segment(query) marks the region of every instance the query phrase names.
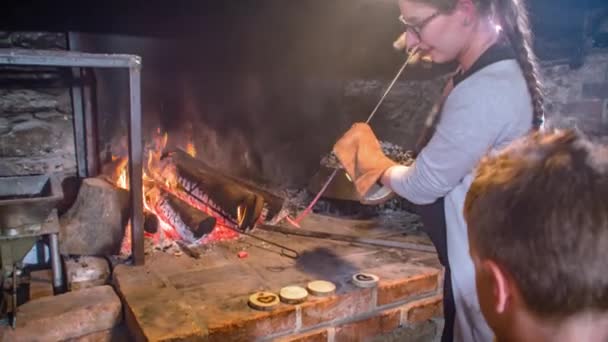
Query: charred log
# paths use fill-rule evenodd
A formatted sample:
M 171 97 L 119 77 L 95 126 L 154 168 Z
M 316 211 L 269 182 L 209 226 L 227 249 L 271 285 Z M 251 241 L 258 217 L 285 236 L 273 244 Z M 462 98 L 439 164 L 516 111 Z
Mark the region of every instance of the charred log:
M 158 231 L 159 223 L 158 218 L 155 214 L 149 213 L 145 213 L 144 216 L 144 231 L 151 234 L 156 234 Z
M 196 239 L 201 237 L 206 234 L 210 233 L 216 225 L 216 219 L 213 217 L 208 215 L 203 212 L 192 207 L 190 205 L 171 194 L 167 193 L 165 196 L 168 204 L 174 209 L 184 223 L 191 231 Z
M 202 161 L 194 158 L 182 150 L 178 150 L 170 153 L 170 157 L 174 160 L 179 169 L 196 176 L 214 175 L 219 176 L 221 182 L 225 184 L 232 184 L 228 191 L 236 193 L 243 192 L 248 192 L 262 198 L 267 211 L 266 215 L 266 219 L 271 219 L 282 210 L 284 199 L 254 184 L 242 179 L 228 175 L 219 171 Z
M 173 195 L 157 188 L 155 188 L 147 192 L 146 196 L 148 200 L 163 220 L 169 223 L 175 228 L 181 239 L 190 243 L 194 242 L 212 231 L 216 223 L 216 219 L 195 208 L 191 207 L 185 202 Z
M 177 151 L 169 154 L 162 160 L 163 167 L 160 168 L 160 176 L 176 195 L 183 200 L 192 198 L 207 209 L 207 207 L 213 211 L 212 215 L 223 218 L 236 227 L 243 230 L 251 229 L 261 219 L 274 216 L 282 206 L 282 199 L 263 190 L 257 189 L 241 180 L 227 176 L 182 151 Z

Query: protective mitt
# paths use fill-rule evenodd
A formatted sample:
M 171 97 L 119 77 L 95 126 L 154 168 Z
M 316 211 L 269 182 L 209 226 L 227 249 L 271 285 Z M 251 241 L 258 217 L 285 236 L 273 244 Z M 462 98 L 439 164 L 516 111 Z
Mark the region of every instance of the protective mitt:
M 378 181 L 384 172 L 390 167 L 397 164 L 386 156 L 383 152 L 379 142 L 369 125 L 364 123 L 355 123 L 335 144 L 333 150 L 342 165 L 354 184 L 361 202 L 367 204 L 378 204 L 391 198 L 393 194 L 385 188 L 383 192 L 378 192 L 379 188 L 377 185 Z

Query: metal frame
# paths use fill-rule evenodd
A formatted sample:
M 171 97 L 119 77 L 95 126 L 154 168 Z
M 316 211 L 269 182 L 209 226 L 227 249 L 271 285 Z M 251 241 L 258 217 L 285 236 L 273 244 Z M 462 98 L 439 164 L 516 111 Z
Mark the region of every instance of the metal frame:
M 135 55 L 119 54 L 106 54 L 86 53 L 70 51 L 10 49 L 0 49 L 0 64 L 11 65 L 28 65 L 85 68 L 127 68 L 129 72 L 130 114 L 128 131 L 129 149 L 129 162 L 128 167 L 130 183 L 132 257 L 135 265 L 144 265 L 143 200 L 142 195 L 142 179 L 143 149 L 141 115 L 141 57 Z M 83 109 L 74 108 L 75 142 L 79 177 L 89 173 L 87 169 L 91 167 L 86 165 L 87 156 L 86 135 L 86 123 L 84 119 Z M 82 101 L 82 93 L 80 95 Z

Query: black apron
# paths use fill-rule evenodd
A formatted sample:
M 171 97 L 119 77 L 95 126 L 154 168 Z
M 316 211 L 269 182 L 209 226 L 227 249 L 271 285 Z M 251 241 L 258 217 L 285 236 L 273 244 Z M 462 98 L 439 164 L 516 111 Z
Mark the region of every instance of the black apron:
M 431 240 L 437 250 L 439 261 L 445 268 L 443 287 L 443 307 L 445 322 L 441 342 L 453 342 L 453 332 L 456 309 L 452 290 L 451 277 L 451 271 L 448 260 L 447 229 L 444 208 L 444 198 L 442 197 L 431 204 L 425 205 L 420 205 L 410 204 L 410 209 L 420 216 L 425 231 Z M 452 78 L 454 87 L 473 74 L 483 68 L 498 61 L 510 59 L 515 59 L 515 54 L 509 45 L 501 41 L 496 43 L 487 49 L 467 71 L 463 73 L 456 73 Z M 421 137 L 422 145 L 426 145 L 434 132 L 434 127 L 441 117 L 437 116 L 429 129 L 424 131 L 427 136 Z M 420 151 L 424 146 L 419 146 Z

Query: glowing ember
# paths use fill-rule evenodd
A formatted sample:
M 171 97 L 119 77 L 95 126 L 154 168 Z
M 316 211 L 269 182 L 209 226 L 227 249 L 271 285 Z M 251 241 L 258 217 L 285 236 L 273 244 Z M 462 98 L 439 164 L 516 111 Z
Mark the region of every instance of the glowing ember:
M 127 169 L 126 165 L 125 165 L 120 172 L 119 176 L 116 182 L 117 186 L 123 189 L 129 189 L 128 183 L 127 180 Z
M 196 157 L 197 152 L 195 147 L 194 146 L 192 142 L 190 142 L 187 144 L 186 151 L 190 156 L 195 157 Z
M 147 145 L 148 153 L 147 163 L 143 173 L 143 191 L 144 197 L 143 204 L 145 212 L 153 214 L 158 218 L 159 229 L 153 234 L 145 232 L 146 238 L 151 239 L 156 246 L 166 240 L 179 240 L 191 243 L 180 234 L 180 230 L 172 225 L 166 211 L 158 204 L 158 200 L 149 195 L 161 189 L 174 195 L 187 203 L 194 208 L 216 218 L 216 225 L 212 231 L 195 242 L 201 244 L 217 241 L 227 240 L 236 238 L 239 234 L 229 228 L 237 228 L 236 223 L 231 221 L 223 211 L 212 203 L 205 203 L 185 192 L 180 181 L 175 165 L 165 164 L 161 159 L 166 149 L 169 137 L 167 133 L 161 134 L 160 127 L 157 131 L 157 137 L 153 139 L 151 143 Z M 127 163 L 127 158 L 112 157 L 112 162 L 118 166 L 113 172 L 114 183 L 121 188 L 129 190 Z M 124 256 L 131 253 L 131 224 L 129 220 L 121 248 L 121 252 Z M 198 154 L 193 143 L 189 142 L 185 149 L 190 156 L 194 157 Z M 239 220 L 244 214 L 244 208 L 238 208 Z

